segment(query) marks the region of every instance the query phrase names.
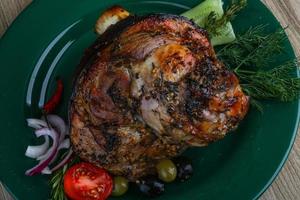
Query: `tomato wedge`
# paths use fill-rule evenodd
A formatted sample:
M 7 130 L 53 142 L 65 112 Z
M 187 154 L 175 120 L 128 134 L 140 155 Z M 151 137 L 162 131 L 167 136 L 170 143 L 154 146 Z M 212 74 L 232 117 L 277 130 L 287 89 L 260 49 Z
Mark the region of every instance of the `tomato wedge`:
M 77 164 L 73 166 L 67 170 L 64 176 L 64 190 L 66 194 L 70 199 L 75 200 L 105 200 L 111 194 L 113 186 L 113 181 L 109 174 L 104 170 L 89 163 L 82 162 Z

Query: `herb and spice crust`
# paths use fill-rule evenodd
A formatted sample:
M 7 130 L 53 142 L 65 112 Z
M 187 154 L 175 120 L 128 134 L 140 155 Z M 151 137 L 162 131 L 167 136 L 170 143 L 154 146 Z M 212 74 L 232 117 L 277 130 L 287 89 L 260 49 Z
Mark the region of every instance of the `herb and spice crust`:
M 217 58 L 206 31 L 185 18 L 180 16 L 164 14 L 154 14 L 142 17 L 130 16 L 109 27 L 85 53 L 80 64 L 81 73 L 76 81 L 70 107 L 71 140 L 75 151 L 82 159 L 104 168 L 113 174 L 125 176 L 132 181 L 144 176 L 155 172 L 155 164 L 159 159 L 175 157 L 180 154 L 187 148 L 193 146 L 204 146 L 214 141 L 221 139 L 230 131 L 236 128 L 247 112 L 249 103 L 249 99 L 242 91 L 236 75 L 227 69 Z

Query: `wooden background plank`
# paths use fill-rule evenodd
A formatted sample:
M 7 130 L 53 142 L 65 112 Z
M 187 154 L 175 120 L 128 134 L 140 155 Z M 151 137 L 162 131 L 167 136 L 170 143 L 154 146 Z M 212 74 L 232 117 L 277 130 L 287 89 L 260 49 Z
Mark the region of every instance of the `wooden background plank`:
M 279 175 L 269 189 L 262 195 L 261 200 L 300 200 L 300 137 L 298 136 L 295 144 L 292 150 L 288 160 Z M 272 11 L 277 18 L 281 23 L 283 27 L 287 27 L 287 33 L 290 39 L 295 51 L 296 55 L 300 58 L 300 0 L 262 0 Z M 15 18 L 32 0 L 0 0 L 0 37 Z M 12 199 L 0 183 L 0 200 L 10 200 Z

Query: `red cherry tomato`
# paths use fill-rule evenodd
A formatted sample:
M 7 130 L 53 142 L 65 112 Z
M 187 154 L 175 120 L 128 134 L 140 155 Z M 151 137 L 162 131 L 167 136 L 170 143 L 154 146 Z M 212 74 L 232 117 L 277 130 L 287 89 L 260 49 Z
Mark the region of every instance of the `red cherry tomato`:
M 64 176 L 64 190 L 66 194 L 70 199 L 75 200 L 105 200 L 111 194 L 113 186 L 113 181 L 109 174 L 104 170 L 89 163 L 82 162 L 73 166 L 67 170 Z

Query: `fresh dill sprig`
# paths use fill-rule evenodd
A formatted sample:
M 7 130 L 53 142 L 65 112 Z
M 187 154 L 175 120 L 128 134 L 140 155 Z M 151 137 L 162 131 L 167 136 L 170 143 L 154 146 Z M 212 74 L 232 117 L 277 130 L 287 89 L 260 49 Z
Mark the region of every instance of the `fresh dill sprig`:
M 80 161 L 79 157 L 76 157 L 71 160 L 71 161 L 55 172 L 50 181 L 51 189 L 51 195 L 50 200 L 68 200 L 64 192 L 64 185 L 63 181 L 64 175 L 68 168 L 72 166 Z
M 259 25 L 246 31 L 243 35 L 237 36 L 237 39 L 233 42 L 225 46 L 219 51 L 218 50 L 218 55 L 227 66 L 234 70 L 236 70 L 243 66 L 255 67 L 259 68 L 262 67 L 267 66 L 274 57 L 274 55 L 277 55 L 283 52 L 283 43 L 287 38 L 284 32 L 284 30 L 280 29 L 270 34 L 264 34 L 264 30 L 266 26 Z
M 295 70 L 296 62 L 288 62 L 271 70 L 261 70 L 255 71 L 239 69 L 235 72 L 241 81 L 241 85 L 245 93 L 255 99 L 276 99 L 285 102 L 294 100 L 299 98 L 300 84 L 300 79 L 296 77 L 292 77 Z
M 247 0 L 232 0 L 231 3 L 231 5 L 227 8 L 222 16 L 218 16 L 215 12 L 211 12 L 208 16 L 205 22 L 204 28 L 211 34 L 214 35 L 218 35 L 220 34 L 219 31 L 220 28 L 225 26 L 226 24 L 234 19 L 237 13 L 241 10 L 246 7 L 247 3 Z
M 237 37 L 237 40 L 227 45 L 226 45 L 216 53 L 226 66 L 233 70 L 238 77 L 243 90 L 247 95 L 251 97 L 251 104 L 260 110 L 262 110 L 258 100 L 267 99 L 273 99 L 285 102 L 294 100 L 299 98 L 300 84 L 300 79 L 294 76 L 295 70 L 299 63 L 297 60 L 289 61 L 282 65 L 276 66 L 273 61 L 276 57 L 278 55 L 284 51 L 283 46 L 283 42 L 287 39 L 283 29 L 279 30 L 273 33 L 267 34 L 265 32 L 266 26 L 255 26 L 257 27 L 251 28 L 242 35 Z M 272 65 L 272 69 L 270 69 L 270 65 Z

